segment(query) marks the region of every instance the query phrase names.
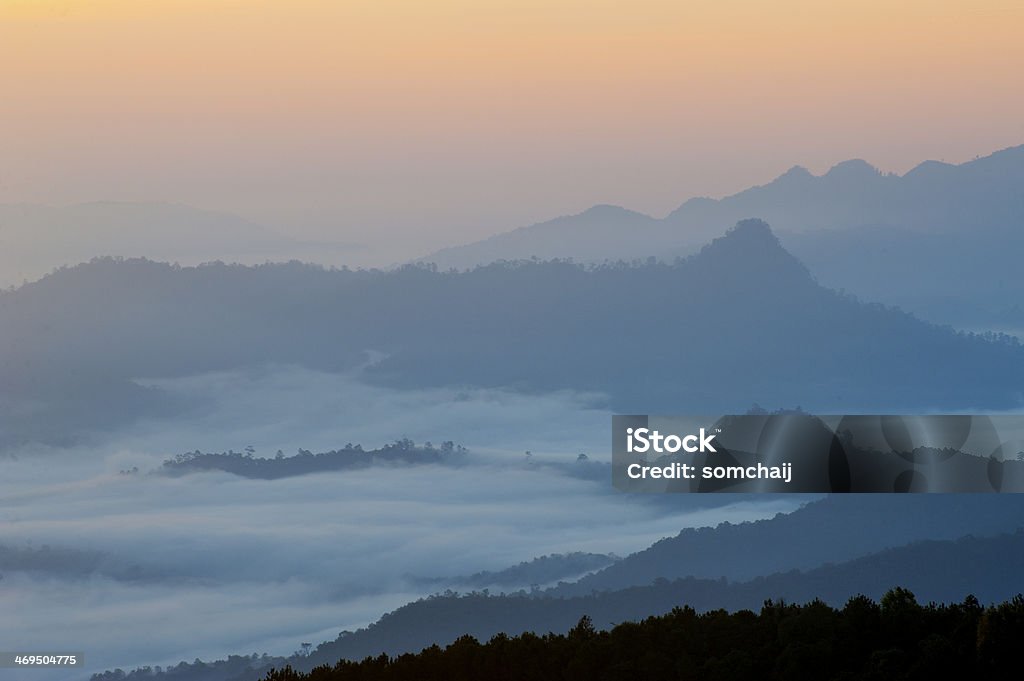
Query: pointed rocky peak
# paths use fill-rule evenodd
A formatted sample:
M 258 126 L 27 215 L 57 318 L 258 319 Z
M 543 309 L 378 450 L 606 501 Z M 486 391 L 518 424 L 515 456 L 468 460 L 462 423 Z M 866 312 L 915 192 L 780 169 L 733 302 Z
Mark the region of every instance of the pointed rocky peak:
M 805 279 L 810 277 L 808 270 L 797 258 L 784 249 L 767 222 L 760 219 L 746 219 L 739 222 L 722 236 L 715 239 L 707 245 L 695 256 L 695 260 L 724 272 L 771 273 L 772 277 Z

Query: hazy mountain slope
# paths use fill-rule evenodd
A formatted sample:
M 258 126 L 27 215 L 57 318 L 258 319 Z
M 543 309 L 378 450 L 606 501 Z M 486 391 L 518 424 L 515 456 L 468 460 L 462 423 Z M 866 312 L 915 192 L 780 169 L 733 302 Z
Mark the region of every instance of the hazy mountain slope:
M 0 288 L 36 279 L 58 267 L 77 264 L 99 256 L 143 257 L 186 264 L 196 264 L 215 260 L 254 263 L 270 260 L 309 259 L 330 254 L 338 257 L 351 248 L 340 244 L 307 243 L 275 232 L 265 227 L 227 213 L 197 209 L 185 205 L 153 202 L 95 202 L 68 205 L 0 204 Z
M 598 262 L 608 259 L 632 259 L 651 255 L 649 244 L 653 238 L 663 238 L 664 226 L 655 218 L 616 206 L 598 205 L 576 215 L 565 216 L 500 234 L 478 242 L 444 249 L 421 260 L 435 263 L 442 269 L 453 267 L 460 269 L 502 260 L 529 259 L 536 256 L 544 259 L 571 258 L 580 262 Z
M 653 256 L 669 257 L 688 252 L 740 220 L 756 217 L 780 227 L 782 234 L 882 226 L 925 233 L 977 233 L 979 227 L 1011 236 L 1024 217 L 1024 144 L 958 165 L 926 160 L 904 175 L 884 174 L 862 159 L 840 162 L 820 177 L 797 165 L 768 183 L 720 199 L 692 198 L 661 220 L 621 208 L 600 205 L 582 213 L 513 230 L 485 240 L 443 250 L 422 259 L 446 267 L 470 267 L 500 259 L 573 257 L 581 261 L 601 261 Z
M 842 162 L 820 177 L 796 166 L 771 182 L 720 199 L 694 198 L 659 221 L 621 209 L 598 209 L 502 234 L 487 240 L 441 251 L 423 259 L 447 267 L 467 267 L 509 257 L 571 258 L 593 262 L 654 256 L 670 260 L 693 252 L 708 239 L 740 220 L 755 216 L 779 227 L 781 240 L 827 286 L 850 291 L 864 299 L 897 305 L 935 321 L 966 327 L 1024 328 L 1024 309 L 1018 304 L 1024 293 L 1024 277 L 1015 261 L 1024 246 L 1024 146 L 1017 146 L 956 166 L 928 160 L 902 176 L 881 173 L 861 159 Z
M 665 219 L 682 227 L 698 224 L 725 225 L 752 215 L 786 227 L 786 231 L 797 232 L 884 225 L 925 232 L 976 232 L 979 227 L 1007 233 L 1024 217 L 1024 149 L 1023 145 L 1010 148 L 958 165 L 926 161 L 903 175 L 883 174 L 862 159 L 843 161 L 821 176 L 814 176 L 803 168 L 795 167 L 767 185 L 752 188 L 717 201 L 704 199 L 686 202 Z
M 802 604 L 817 598 L 833 606 L 841 606 L 850 598 L 861 594 L 877 600 L 896 585 L 912 590 L 919 602 L 961 602 L 970 594 L 985 604 L 1009 600 L 1022 591 L 1020 576 L 1024 571 L 1024 532 L 985 538 L 967 537 L 957 540 L 918 542 L 837 564 L 830 564 L 806 572 L 792 571 L 741 582 L 688 578 L 570 598 L 532 597 L 525 595 L 489 596 L 478 593 L 427 598 L 398 608 L 368 627 L 354 632 L 343 632 L 336 640 L 319 645 L 308 657 L 292 657 L 287 661 L 297 670 L 346 659 L 358 660 L 384 652 L 393 655 L 417 651 L 435 644 L 443 646 L 468 633 L 483 642 L 502 632 L 513 635 L 528 631 L 539 633 L 568 631 L 584 614 L 591 617 L 595 626 L 604 629 L 625 621 L 635 621 L 669 612 L 676 606 L 688 605 L 700 612 L 711 610 L 759 610 L 766 599 Z M 256 665 L 252 671 L 233 677 L 241 681 L 258 679 L 269 667 Z M 158 676 L 154 677 L 190 681 L 192 676 Z
M 801 404 L 812 409 L 865 410 L 936 407 L 965 408 L 995 399 L 1001 384 L 1012 386 L 1004 399 L 1017 404 L 1020 380 L 1006 371 L 1013 363 L 992 364 L 981 356 L 993 352 L 1008 360 L 1021 349 L 1011 344 L 987 344 L 924 324 L 899 311 L 861 304 L 818 286 L 804 267 L 780 246 L 765 224 L 750 220 L 679 265 L 584 270 L 565 267 L 487 268 L 466 276 L 481 285 L 477 292 L 453 291 L 448 309 L 438 313 L 426 303 L 413 318 L 421 343 L 378 364 L 373 374 L 401 385 L 449 382 L 494 385 L 520 385 L 529 389 L 571 388 L 609 392 L 614 407 L 640 413 L 667 410 L 744 408 L 754 401 L 775 406 Z M 431 337 L 441 327 L 449 332 Z
M 783 245 L 811 267 L 823 285 L 848 291 L 865 300 L 877 300 L 909 310 L 923 318 L 964 328 L 1009 332 L 1024 337 L 1024 280 L 1016 263 L 1024 247 L 1024 232 L 1009 233 L 1001 229 L 979 229 L 960 232 L 924 233 L 900 227 L 876 226 L 832 231 L 782 235 Z M 1024 224 L 1019 220 L 1006 226 Z
M 507 590 L 545 586 L 563 580 L 575 579 L 587 573 L 601 569 L 615 563 L 619 558 L 612 554 L 603 554 L 583 552 L 570 552 L 572 553 L 544 555 L 501 570 L 493 571 L 483 571 L 472 574 L 445 578 L 418 578 L 417 582 L 426 586 L 445 587 L 460 589 L 484 589 Z
M 1024 495 L 877 495 L 839 494 L 815 501 L 792 513 L 757 522 L 682 530 L 676 537 L 667 538 L 596 573 L 555 589 L 559 595 L 585 595 L 592 592 L 648 584 L 657 579 L 687 577 L 744 580 L 778 571 L 813 568 L 828 562 L 841 562 L 871 552 L 924 539 L 954 539 L 967 535 L 986 536 L 1012 531 L 1024 525 Z
M 320 645 L 309 657 L 293 657 L 289 663 L 299 668 L 370 655 L 416 651 L 435 643 L 443 645 L 466 633 L 485 641 L 496 633 L 565 631 L 587 614 L 599 628 L 666 612 L 678 605 L 690 605 L 698 610 L 759 608 L 765 599 L 805 602 L 817 598 L 838 606 L 859 593 L 877 599 L 894 585 L 911 589 L 921 601 L 954 602 L 972 593 L 984 603 L 1008 599 L 1024 590 L 1024 517 L 1020 495 L 834 495 L 789 514 L 753 523 L 684 531 L 578 582 L 580 589 L 562 586 L 537 595 L 522 593 L 493 597 L 480 593 L 435 596 L 402 606 L 363 630 L 342 633 L 336 640 Z M 257 669 L 237 678 L 256 679 L 261 672 Z M 651 562 L 660 563 L 660 572 L 650 571 Z M 612 578 L 629 587 L 612 586 Z M 592 578 L 604 574 L 603 583 Z
M 291 363 L 324 370 L 354 369 L 373 351 L 385 358 L 363 372 L 364 378 L 400 387 L 450 385 L 502 386 L 532 391 L 572 389 L 607 394 L 610 407 L 628 412 L 743 411 L 754 401 L 770 407 L 799 405 L 821 412 L 1017 407 L 1024 387 L 1024 349 L 1019 344 L 988 341 L 926 324 L 898 310 L 862 304 L 818 286 L 804 266 L 782 248 L 766 224 L 749 220 L 682 263 L 590 268 L 555 262 L 494 265 L 464 273 L 441 273 L 413 266 L 389 273 L 337 271 L 302 265 L 175 267 L 139 260 L 102 260 L 57 272 L 36 283 L 0 295 L 0 415 L 21 438 L 54 437 L 64 424 L 104 423 L 105 396 L 121 394 L 132 410 L 168 408 L 149 391 L 132 400 L 133 377 L 173 376 L 271 363 Z
M 840 605 L 859 593 L 877 599 L 895 585 L 911 589 L 921 602 L 958 602 L 971 593 L 983 602 L 1006 601 L 1022 591 L 1021 575 L 1024 571 L 1024 534 L 1017 533 L 982 539 L 971 537 L 953 541 L 927 541 L 892 549 L 835 565 L 829 565 L 805 572 L 791 571 L 740 583 L 690 578 L 566 599 L 474 595 L 432 598 L 413 603 L 382 617 L 376 624 L 319 647 L 310 660 L 318 663 L 341 658 L 360 659 L 367 655 L 416 651 L 434 643 L 443 645 L 468 632 L 483 641 L 498 633 L 565 631 L 584 615 L 589 615 L 597 627 L 606 628 L 616 623 L 668 612 L 677 605 L 689 605 L 700 611 L 721 608 L 729 610 L 758 609 L 766 599 L 806 602 L 818 598 L 832 605 Z

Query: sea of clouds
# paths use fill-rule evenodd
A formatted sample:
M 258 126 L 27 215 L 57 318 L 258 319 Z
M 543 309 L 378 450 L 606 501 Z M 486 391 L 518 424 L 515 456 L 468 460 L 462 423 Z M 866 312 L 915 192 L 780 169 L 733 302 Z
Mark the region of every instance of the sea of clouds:
M 191 406 L 177 418 L 138 423 L 70 448 L 25 447 L 0 456 L 0 545 L 39 558 L 32 569 L 0 569 L 0 638 L 6 650 L 83 651 L 87 666 L 81 673 L 3 670 L 3 678 L 68 679 L 102 670 L 253 653 L 291 654 L 304 642 L 316 644 L 376 620 L 381 614 L 426 594 L 419 578 L 456 576 L 501 569 L 541 555 L 577 551 L 628 554 L 687 527 L 755 519 L 790 510 L 799 502 L 788 498 L 704 508 L 616 493 L 609 479 L 572 475 L 570 465 L 581 452 L 598 461 L 609 459 L 610 418 L 597 396 L 576 394 L 528 395 L 482 389 L 401 391 L 365 385 L 350 377 L 282 367 L 154 382 Z M 402 437 L 437 443 L 450 439 L 469 447 L 468 465 L 383 467 L 256 481 L 218 472 L 169 477 L 155 473 L 163 460 L 182 452 L 256 448 L 256 456 L 334 449 L 352 441 L 370 449 Z

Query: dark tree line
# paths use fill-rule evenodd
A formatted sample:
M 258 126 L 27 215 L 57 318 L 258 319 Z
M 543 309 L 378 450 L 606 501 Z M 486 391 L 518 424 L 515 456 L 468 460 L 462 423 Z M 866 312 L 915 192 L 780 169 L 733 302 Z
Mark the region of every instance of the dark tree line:
M 204 662 L 197 659 L 193 662 L 182 662 L 176 665 L 137 668 L 128 672 L 118 669 L 95 674 L 90 677 L 90 681 L 142 681 L 150 679 L 164 679 L 172 681 L 221 681 L 225 679 L 248 678 L 254 668 L 266 669 L 276 664 L 283 664 L 284 658 L 269 656 L 265 653 L 261 655 L 254 653 L 250 655 L 231 655 L 227 659 L 211 662 Z
M 164 462 L 161 469 L 164 473 L 175 475 L 204 471 L 222 471 L 249 478 L 272 479 L 325 471 L 362 468 L 377 464 L 452 464 L 464 461 L 467 451 L 463 446 L 447 441 L 436 447 L 429 441 L 419 446 L 407 437 L 373 450 L 364 450 L 361 445 L 346 444 L 343 448 L 315 454 L 309 450 L 299 449 L 295 456 L 286 456 L 280 451 L 272 458 L 256 457 L 254 448 L 248 447 L 242 452 L 205 453 L 198 450 L 178 455 Z
M 932 679 L 936 678 L 1019 679 L 1019 646 L 1024 634 L 1024 596 L 984 608 L 973 595 L 953 605 L 919 604 L 911 591 L 896 587 L 885 594 L 878 603 L 864 596 L 853 597 L 839 610 L 817 600 L 801 605 L 766 601 L 759 612 L 715 610 L 700 614 L 689 606 L 638 622 L 624 622 L 607 631 L 598 631 L 587 616 L 565 634 L 498 634 L 484 644 L 467 635 L 443 649 L 435 645 L 415 654 L 369 657 L 359 662 L 344 660 L 303 673 L 287 667 L 269 672 L 264 681 L 528 681 L 584 680 L 609 681 L 677 679 L 709 681 L 838 679 Z

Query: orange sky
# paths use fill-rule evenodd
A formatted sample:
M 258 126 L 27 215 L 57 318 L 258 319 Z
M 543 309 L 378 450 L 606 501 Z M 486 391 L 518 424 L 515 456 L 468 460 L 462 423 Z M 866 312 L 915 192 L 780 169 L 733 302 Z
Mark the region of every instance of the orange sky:
M 900 173 L 927 157 L 958 161 L 1024 142 L 1024 3 L 1017 1 L 942 2 L 673 0 L 437 0 L 3 0 L 0 4 L 0 201 L 168 200 L 230 210 L 295 233 L 390 243 L 397 258 L 607 201 L 661 215 L 689 196 L 725 194 L 771 178 L 797 162 L 818 171 L 852 156 Z

